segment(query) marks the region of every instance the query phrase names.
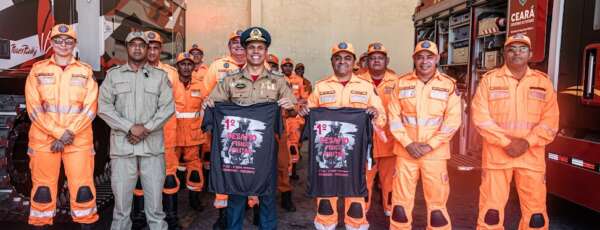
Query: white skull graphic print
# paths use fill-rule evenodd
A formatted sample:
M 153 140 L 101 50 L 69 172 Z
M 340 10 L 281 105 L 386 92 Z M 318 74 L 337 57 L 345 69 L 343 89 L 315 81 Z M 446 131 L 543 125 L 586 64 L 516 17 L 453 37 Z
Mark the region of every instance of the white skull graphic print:
M 221 156 L 223 164 L 237 165 L 242 166 L 254 165 L 254 155 L 263 141 L 263 134 L 266 128 L 265 123 L 257 120 L 233 116 L 225 116 L 221 123 L 224 128 L 221 134 L 221 141 L 223 145 Z
M 320 169 L 344 169 L 348 167 L 348 159 L 354 145 L 356 132 L 358 131 L 356 125 L 350 123 L 325 120 L 315 121 L 314 128 L 316 134 L 314 142 L 316 145 L 317 154 L 315 154 L 316 160 L 318 163 Z

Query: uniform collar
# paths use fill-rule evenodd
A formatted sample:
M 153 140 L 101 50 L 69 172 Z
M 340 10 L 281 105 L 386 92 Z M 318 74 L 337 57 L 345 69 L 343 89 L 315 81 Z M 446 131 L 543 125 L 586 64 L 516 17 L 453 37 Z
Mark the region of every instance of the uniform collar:
M 237 63 L 234 58 L 230 55 L 227 55 L 225 58 L 226 61 L 237 66 L 239 66 L 240 63 Z
M 242 70 L 242 76 L 247 79 L 253 81 L 253 80 L 250 73 L 249 74 L 248 69 L 246 65 L 245 65 Z M 257 82 L 259 79 L 266 78 L 269 76 L 268 71 L 265 67 L 262 72 L 256 80 Z
M 516 79 L 513 74 L 508 68 L 506 64 L 504 64 L 501 69 L 503 76 L 506 76 L 511 78 Z M 523 78 L 529 76 L 530 76 L 534 73 L 533 72 L 529 66 L 527 66 L 527 69 L 525 74 Z
M 385 82 L 394 80 L 394 78 L 393 74 L 386 70 L 382 79 L 382 82 Z M 363 79 L 371 83 L 375 83 L 374 82 L 370 73 L 370 72 L 367 71 L 367 72 L 360 76 L 363 76 Z
M 124 72 L 128 71 L 131 72 L 136 72 L 132 70 L 130 65 L 128 64 L 130 63 L 127 63 L 122 66 L 121 71 Z M 140 69 L 144 72 L 148 72 L 149 69 L 152 68 L 150 64 L 147 61 Z
M 414 80 L 412 79 L 420 80 L 415 70 L 413 70 L 413 71 L 408 77 L 407 75 L 407 79 Z M 434 75 L 431 79 L 435 79 L 440 80 L 442 79 L 442 75 L 441 74 L 437 69 Z
M 358 76 L 353 73 L 349 81 L 347 82 L 351 83 L 355 83 L 360 82 L 360 80 Z M 338 83 L 340 82 L 338 78 L 334 75 L 331 75 L 330 77 L 326 79 L 326 81 L 331 82 L 338 82 Z
M 49 58 L 50 62 L 51 63 L 55 65 L 59 65 L 56 63 L 55 56 L 56 55 L 52 55 L 50 59 Z M 75 63 L 76 64 L 78 63 L 77 60 L 76 61 L 74 57 L 71 57 L 71 58 L 68 63 L 67 66 Z

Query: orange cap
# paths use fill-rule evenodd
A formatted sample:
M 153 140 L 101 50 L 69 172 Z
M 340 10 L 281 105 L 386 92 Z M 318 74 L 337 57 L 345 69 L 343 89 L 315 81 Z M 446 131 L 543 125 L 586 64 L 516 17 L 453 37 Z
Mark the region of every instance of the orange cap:
M 376 52 L 379 52 L 384 54 L 387 55 L 387 50 L 385 48 L 382 43 L 378 42 L 374 42 L 374 43 L 369 44 L 368 48 L 367 55 L 369 55 Z M 362 55 L 361 56 L 362 58 Z
M 77 37 L 73 27 L 71 26 L 73 25 L 61 24 L 56 24 L 52 29 L 50 38 L 53 38 L 60 35 L 66 35 L 74 39 L 77 39 Z
M 163 42 L 160 35 L 157 33 L 153 31 L 146 31 L 145 34 L 148 39 L 148 42 L 157 42 L 162 44 Z
M 287 64 L 291 64 L 293 67 L 293 62 L 291 58 L 286 58 L 288 57 L 284 58 L 281 64 L 282 65 Z
M 331 56 L 343 51 L 351 53 L 356 58 L 355 51 L 352 44 L 350 43 L 344 42 L 342 41 L 333 47 L 331 51 L 333 51 L 332 52 Z
M 191 51 L 196 50 L 200 51 L 200 52 L 204 53 L 202 48 L 197 44 L 192 44 L 192 46 L 190 50 L 188 52 L 192 53 L 191 52 Z
M 192 55 L 191 55 L 187 52 L 182 52 L 178 54 L 176 59 L 176 63 L 178 63 L 185 60 L 189 60 L 189 61 L 193 62 Z
M 505 47 L 513 43 L 514 43 L 518 42 L 523 43 L 530 47 L 531 47 L 531 41 L 529 37 L 521 33 L 519 33 L 508 37 L 504 45 Z
M 419 52 L 424 51 L 428 51 L 434 54 L 434 55 L 438 55 L 438 49 L 436 44 L 435 43 L 428 40 L 425 40 L 418 43 L 417 44 L 413 53 L 413 56 Z
M 273 54 L 269 54 L 267 58 L 267 62 L 270 63 L 274 63 L 279 64 L 279 61 L 277 56 Z
M 238 29 L 230 33 L 229 38 L 229 40 L 231 40 L 237 37 L 240 37 L 243 32 L 243 30 Z

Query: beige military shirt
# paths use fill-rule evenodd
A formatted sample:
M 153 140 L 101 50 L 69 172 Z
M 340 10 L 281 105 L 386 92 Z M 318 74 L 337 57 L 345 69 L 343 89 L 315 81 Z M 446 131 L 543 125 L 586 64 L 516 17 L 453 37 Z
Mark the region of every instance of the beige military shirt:
M 265 102 L 276 102 L 282 98 L 288 98 L 292 103 L 296 104 L 296 100 L 291 89 L 282 74 L 265 70 L 254 82 L 245 66 L 243 69 L 231 71 L 223 78 L 213 90 L 210 95 L 209 98 L 216 102 L 221 102 L 230 101 L 239 105 L 245 106 Z
M 147 64 L 137 71 L 133 71 L 128 64 L 111 68 L 108 72 L 105 79 L 100 87 L 98 106 L 98 115 L 112 128 L 110 140 L 110 152 L 111 158 L 122 157 L 155 155 L 164 153 L 163 126 L 175 111 L 172 89 L 166 72 Z M 134 124 L 143 124 L 145 128 L 150 129 L 150 134 L 141 142 L 133 145 L 128 142 L 126 136 Z

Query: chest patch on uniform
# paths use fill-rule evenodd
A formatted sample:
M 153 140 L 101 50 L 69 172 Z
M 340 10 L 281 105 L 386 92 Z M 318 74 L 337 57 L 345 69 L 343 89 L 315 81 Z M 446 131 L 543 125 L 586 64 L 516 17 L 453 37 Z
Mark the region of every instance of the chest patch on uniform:
M 359 94 L 351 94 L 350 98 L 350 102 L 365 103 L 369 102 L 368 101 L 368 97 L 365 92 L 365 95 Z
M 191 90 L 191 96 L 194 97 L 200 97 L 201 95 L 201 91 L 199 90 Z
M 325 91 L 319 92 L 319 96 L 320 95 L 335 94 L 335 91 L 333 90 L 329 91 Z
M 529 98 L 530 98 L 538 100 L 545 100 L 546 94 L 546 89 L 539 87 L 530 87 L 529 90 L 529 94 L 528 92 Z
M 449 90 L 444 88 L 441 88 L 433 87 L 430 94 L 430 98 L 434 99 L 443 100 L 447 100 L 449 96 Z
M 243 83 L 236 83 L 235 86 L 235 88 L 239 89 L 243 89 L 247 87 L 247 85 Z
M 38 82 L 38 84 L 43 85 L 47 85 L 54 84 L 56 80 L 55 81 L 54 73 L 40 73 L 36 74 Z
M 351 90 L 351 94 L 366 95 L 367 95 L 367 92 L 363 91 L 359 91 Z
M 87 75 L 83 74 L 72 74 L 72 78 L 81 78 L 86 79 L 88 78 Z
M 82 86 L 82 87 L 87 83 L 87 79 L 81 78 L 71 78 L 70 83 L 70 85 L 75 86 Z
M 510 93 L 508 89 L 509 88 L 503 89 L 497 89 L 491 88 L 489 92 L 489 100 L 493 100 L 509 98 L 510 97 Z
M 336 95 L 334 94 L 324 94 L 326 95 L 321 95 L 320 98 L 320 102 L 323 103 L 331 103 L 336 102 Z
M 228 63 L 224 63 L 223 66 L 225 68 L 229 68 L 230 64 Z
M 401 89 L 398 96 L 400 99 L 407 98 L 411 98 L 416 96 L 416 90 L 413 88 L 408 88 L 406 89 Z
M 384 88 L 384 94 L 390 94 L 392 93 L 394 88 L 392 87 L 387 86 L 385 87 Z

